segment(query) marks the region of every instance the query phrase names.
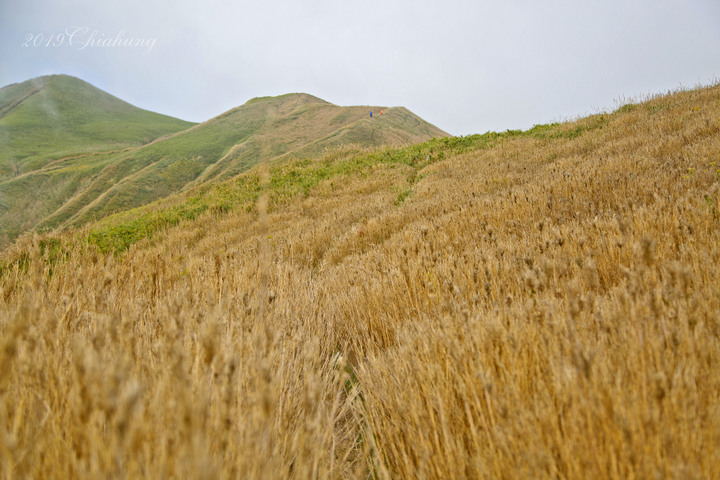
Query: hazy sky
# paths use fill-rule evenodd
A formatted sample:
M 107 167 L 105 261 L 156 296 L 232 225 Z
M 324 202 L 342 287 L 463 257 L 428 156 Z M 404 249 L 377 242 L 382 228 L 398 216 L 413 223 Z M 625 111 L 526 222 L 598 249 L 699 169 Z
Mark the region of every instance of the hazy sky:
M 406 107 L 455 136 L 521 127 L 612 109 L 625 98 L 713 82 L 720 77 L 720 4 L 719 0 L 485 1 L 455 0 L 431 1 L 267 0 L 263 1 L 181 0 L 154 3 L 147 0 L 0 0 L 0 86 L 47 74 L 64 73 L 77 76 L 137 106 L 189 120 L 203 121 L 258 96 L 304 91 L 339 105 L 375 104 Z

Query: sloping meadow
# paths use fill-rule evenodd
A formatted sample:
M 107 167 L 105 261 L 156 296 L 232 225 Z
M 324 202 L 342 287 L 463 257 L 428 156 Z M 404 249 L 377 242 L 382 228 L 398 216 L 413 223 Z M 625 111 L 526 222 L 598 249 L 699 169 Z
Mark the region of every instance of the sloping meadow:
M 5 478 L 480 478 L 720 478 L 720 216 L 720 89 L 716 86 L 657 98 L 574 122 L 518 132 L 435 141 L 404 149 L 369 151 L 347 148 L 310 161 L 260 166 L 231 181 L 69 233 L 39 238 L 26 237 L 4 254 L 0 290 L 0 471 Z

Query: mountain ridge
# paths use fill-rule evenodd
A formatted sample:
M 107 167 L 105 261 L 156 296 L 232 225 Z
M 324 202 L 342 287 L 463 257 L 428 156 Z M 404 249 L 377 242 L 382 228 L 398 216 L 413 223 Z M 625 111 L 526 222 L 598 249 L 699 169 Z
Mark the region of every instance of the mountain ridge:
M 34 229 L 50 229 L 80 224 L 125 209 L 132 208 L 203 183 L 227 179 L 262 161 L 278 161 L 300 155 L 310 155 L 348 143 L 364 146 L 401 145 L 449 135 L 402 107 L 359 106 L 341 107 L 310 94 L 300 92 L 254 98 L 203 122 L 192 123 L 140 109 L 77 78 L 65 75 L 50 75 L 3 87 L 0 91 L 0 144 L 10 147 L 0 159 L 0 243 L 11 241 L 23 232 Z M 386 112 L 371 119 L 370 110 Z

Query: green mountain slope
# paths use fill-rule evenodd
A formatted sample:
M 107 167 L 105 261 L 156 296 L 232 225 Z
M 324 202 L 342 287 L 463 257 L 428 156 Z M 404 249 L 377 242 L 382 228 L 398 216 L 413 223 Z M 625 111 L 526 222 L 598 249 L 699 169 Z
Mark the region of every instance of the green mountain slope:
M 53 75 L 34 79 L 0 89 L 0 158 L 0 181 L 43 167 L 51 160 L 78 154 L 144 144 L 161 136 L 189 128 L 193 123 L 137 108 L 79 79 L 65 75 Z
M 35 226 L 41 220 L 56 211 L 106 165 L 112 154 L 148 143 L 162 136 L 175 133 L 190 127 L 193 123 L 137 108 L 79 79 L 65 75 L 51 75 L 0 88 L 0 244 Z
M 228 179 L 262 161 L 283 160 L 293 157 L 311 156 L 327 148 L 349 143 L 365 146 L 406 144 L 448 135 L 403 108 L 385 109 L 386 113 L 375 118 L 368 117 L 371 109 L 379 111 L 382 107 L 339 107 L 307 94 L 290 94 L 281 96 L 256 99 L 193 128 L 161 141 L 138 149 L 116 160 L 98 175 L 84 195 L 80 195 L 42 223 L 43 227 L 78 224 L 116 212 L 131 208 L 205 182 Z M 123 180 L 117 180 L 119 171 Z
M 93 138 L 87 125 L 75 136 L 86 139 L 86 150 L 82 153 L 42 163 L 36 168 L 0 181 L 0 229 L 10 241 L 24 231 L 34 228 L 46 229 L 79 224 L 117 212 L 132 208 L 203 183 L 227 179 L 260 162 L 310 156 L 339 145 L 351 143 L 361 146 L 400 145 L 448 135 L 405 109 L 372 106 L 340 107 L 310 95 L 299 93 L 253 99 L 214 118 L 171 135 L 133 146 L 120 143 L 134 138 L 127 126 L 124 131 L 127 135 L 115 140 L 119 148 L 108 148 L 107 138 Z M 11 88 L 7 87 L 7 116 L 48 88 L 33 93 L 33 81 Z M 112 118 L 103 120 L 96 115 L 95 133 L 112 129 Z M 52 115 L 47 113 L 39 123 L 52 127 Z M 28 121 L 26 128 L 31 132 L 40 128 Z M 65 98 L 73 96 L 72 90 L 59 96 Z M 18 106 L 12 106 L 13 99 L 23 99 Z M 371 110 L 377 113 L 372 119 L 368 114 Z

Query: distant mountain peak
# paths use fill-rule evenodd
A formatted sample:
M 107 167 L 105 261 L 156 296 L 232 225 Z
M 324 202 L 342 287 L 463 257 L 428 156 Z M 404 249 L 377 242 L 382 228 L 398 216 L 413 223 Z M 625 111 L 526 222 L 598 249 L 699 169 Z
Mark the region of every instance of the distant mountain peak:
M 265 96 L 253 98 L 243 105 L 249 105 L 263 102 L 280 103 L 289 103 L 294 102 L 298 104 L 321 104 L 332 105 L 331 103 L 310 94 L 304 93 L 290 93 L 276 96 Z

